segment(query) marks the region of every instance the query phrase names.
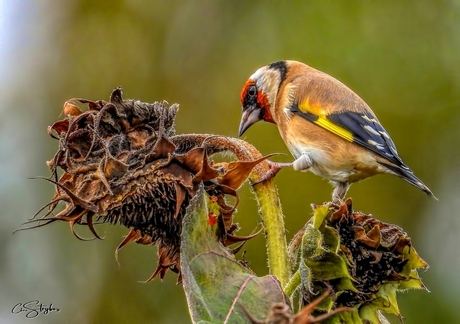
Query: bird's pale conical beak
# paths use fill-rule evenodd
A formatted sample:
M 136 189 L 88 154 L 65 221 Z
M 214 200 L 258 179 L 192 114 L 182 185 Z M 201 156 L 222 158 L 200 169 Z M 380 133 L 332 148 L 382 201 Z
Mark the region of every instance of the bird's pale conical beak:
M 239 136 L 243 135 L 244 132 L 252 125 L 258 121 L 261 120 L 260 115 L 260 109 L 255 107 L 253 108 L 248 108 L 247 110 L 243 111 L 242 117 L 240 122 L 239 131 Z

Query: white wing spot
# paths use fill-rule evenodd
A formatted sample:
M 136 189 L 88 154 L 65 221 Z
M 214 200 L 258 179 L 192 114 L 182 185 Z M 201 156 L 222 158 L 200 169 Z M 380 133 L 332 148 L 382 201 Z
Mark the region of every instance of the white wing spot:
M 378 147 L 379 145 L 376 141 L 372 140 L 368 140 L 367 142 L 371 145 Z
M 375 130 L 375 129 L 368 125 L 366 125 L 362 127 L 364 128 L 364 129 L 370 133 L 374 134 L 375 135 L 380 135 L 378 131 Z
M 369 118 L 368 116 L 364 115 L 360 116 L 367 121 L 370 122 L 375 123 L 379 123 L 373 118 Z
M 378 132 L 384 137 L 388 139 L 390 139 L 389 135 L 385 132 L 383 131 Z

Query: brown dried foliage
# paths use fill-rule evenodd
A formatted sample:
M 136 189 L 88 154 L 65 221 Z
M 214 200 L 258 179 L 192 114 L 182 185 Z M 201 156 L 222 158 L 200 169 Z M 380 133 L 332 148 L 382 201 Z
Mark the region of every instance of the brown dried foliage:
M 409 260 L 402 254 L 405 247 L 411 247 L 411 238 L 398 226 L 380 221 L 369 215 L 353 211 L 352 202 L 350 198 L 339 206 L 334 206 L 336 210 L 328 220 L 326 224 L 336 229 L 340 238 L 340 250 L 347 260 L 348 270 L 354 280 L 353 284 L 358 292 L 347 290 L 342 292 L 335 301 L 335 306 L 346 306 L 350 307 L 367 302 L 375 298 L 374 294 L 378 291 L 383 284 L 411 279 L 400 274 Z M 328 290 L 335 286 L 335 282 L 328 281 L 318 283 Z M 303 294 L 306 304 L 315 297 L 306 289 Z
M 218 221 L 220 241 L 226 246 L 238 242 L 244 242 L 254 236 L 240 237 L 233 234 L 239 227 L 232 221 L 236 205 L 229 207 L 224 196 L 229 195 L 238 198 L 236 191 L 246 179 L 254 166 L 263 161 L 264 157 L 251 161 L 242 161 L 214 164 L 207 154 L 225 150 L 207 148 L 208 137 L 196 143 L 196 135 L 191 135 L 189 142 L 186 134 L 177 137 L 178 148 L 174 142 L 174 122 L 178 107 L 177 103 L 168 108 L 166 102 L 145 103 L 133 100 L 123 100 L 121 87 L 112 92 L 109 102 L 102 100 L 73 99 L 64 104 L 65 119 L 56 122 L 48 128 L 49 135 L 59 141 L 59 148 L 53 159 L 47 162 L 52 174 L 50 181 L 57 185 L 53 199 L 38 212 L 34 217 L 48 206 L 48 211 L 42 218 L 29 221 L 39 223 L 32 228 L 43 226 L 55 221 L 67 221 L 77 238 L 83 239 L 74 232 L 74 224 L 86 225 L 97 239 L 101 239 L 94 226 L 101 222 L 118 223 L 130 228 L 129 232 L 117 248 L 117 251 L 130 242 L 147 245 L 158 245 L 159 265 L 147 282 L 158 276 L 162 279 L 168 270 L 178 273 L 180 278 L 179 252 L 182 221 L 189 202 L 201 184 L 220 206 Z M 226 138 L 219 136 L 219 146 L 225 146 Z M 59 202 L 64 202 L 64 208 L 55 214 Z M 76 104 L 86 104 L 89 110 L 83 111 Z M 58 169 L 64 171 L 58 180 Z

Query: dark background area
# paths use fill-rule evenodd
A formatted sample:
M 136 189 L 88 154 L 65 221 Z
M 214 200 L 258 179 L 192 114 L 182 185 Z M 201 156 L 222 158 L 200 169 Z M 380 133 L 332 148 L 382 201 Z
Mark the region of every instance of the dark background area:
M 0 323 L 24 323 L 25 316 L 10 314 L 15 304 L 35 299 L 60 308 L 61 312 L 38 316 L 32 323 L 185 323 L 190 321 L 182 287 L 175 285 L 176 277 L 170 272 L 163 282 L 156 280 L 148 284 L 137 283 L 147 279 L 156 267 L 156 248 L 131 244 L 120 252 L 120 268 L 115 261 L 114 250 L 128 230 L 118 226 L 102 226 L 103 241 L 81 242 L 74 238 L 67 225 L 58 223 L 31 231 L 11 234 L 53 196 L 53 185 L 27 177 L 50 174 L 45 162 L 51 159 L 58 145 L 46 133 L 46 127 L 62 116 L 62 105 L 69 98 L 107 99 L 113 87 L 122 86 L 126 97 L 150 102 L 160 100 L 180 104 L 176 128 L 178 133 L 212 133 L 237 136 L 240 114 L 239 93 L 246 79 L 260 66 L 282 59 L 296 59 L 331 74 L 352 88 L 370 105 L 394 140 L 403 159 L 440 199 L 436 201 L 396 177 L 380 176 L 352 186 L 350 192 L 355 208 L 402 227 L 408 232 L 418 252 L 432 267 L 420 275 L 431 292 L 414 291 L 399 296 L 400 309 L 407 323 L 454 323 L 460 321 L 457 308 L 460 302 L 459 210 L 460 74 L 460 3 L 456 1 L 317 2 L 207 1 L 71 1 L 0 2 L 0 208 Z M 285 216 L 288 240 L 311 216 L 310 204 L 329 200 L 332 189 L 328 183 L 312 174 L 283 170 L 276 178 Z M 292 160 L 274 125 L 257 123 L 243 137 L 265 154 L 279 151 L 287 155 L 272 158 L 278 161 Z M 246 184 L 240 192 L 242 198 L 235 219 L 243 227 L 239 234 L 249 234 L 260 222 L 255 202 Z M 267 274 L 264 238 L 261 234 L 245 246 L 246 259 L 257 275 Z M 82 235 L 88 234 L 86 229 L 77 228 Z

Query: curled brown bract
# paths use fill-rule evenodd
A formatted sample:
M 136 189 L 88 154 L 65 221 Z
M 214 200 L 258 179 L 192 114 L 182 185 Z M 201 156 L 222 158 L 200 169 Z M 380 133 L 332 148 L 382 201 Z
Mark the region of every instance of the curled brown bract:
M 220 214 L 217 220 L 220 231 L 220 240 L 225 245 L 246 241 L 255 235 L 239 236 L 235 234 L 238 227 L 232 220 L 238 198 L 237 190 L 249 176 L 252 170 L 266 159 L 250 145 L 243 141 L 223 136 L 201 134 L 175 135 L 174 123 L 178 107 L 177 103 L 170 106 L 165 102 L 146 103 L 135 100 L 123 100 L 121 87 L 112 92 L 109 101 L 99 100 L 95 101 L 78 98 L 67 101 L 64 105 L 65 119 L 57 121 L 47 128 L 49 135 L 59 141 L 58 151 L 47 163 L 51 170 L 51 181 L 56 185 L 53 199 L 39 211 L 29 223 L 36 223 L 35 228 L 57 221 L 66 221 L 77 238 L 85 240 L 75 232 L 75 225 L 87 225 L 95 238 L 102 239 L 96 230 L 96 225 L 105 222 L 124 225 L 131 230 L 118 247 L 117 251 L 130 242 L 147 245 L 158 245 L 159 264 L 156 270 L 148 281 L 158 276 L 162 279 L 168 270 L 178 273 L 180 278 L 179 252 L 182 221 L 190 200 L 195 194 L 199 185 L 203 184 L 207 193 L 215 198 L 220 207 Z M 218 152 L 231 152 L 237 157 L 237 161 L 214 163 L 211 157 Z M 227 195 L 237 198 L 234 206 L 227 205 Z M 47 212 L 39 219 L 34 218 L 47 207 Z M 78 106 L 83 104 L 89 108 L 85 111 Z M 63 202 L 64 207 L 58 210 L 58 202 Z

